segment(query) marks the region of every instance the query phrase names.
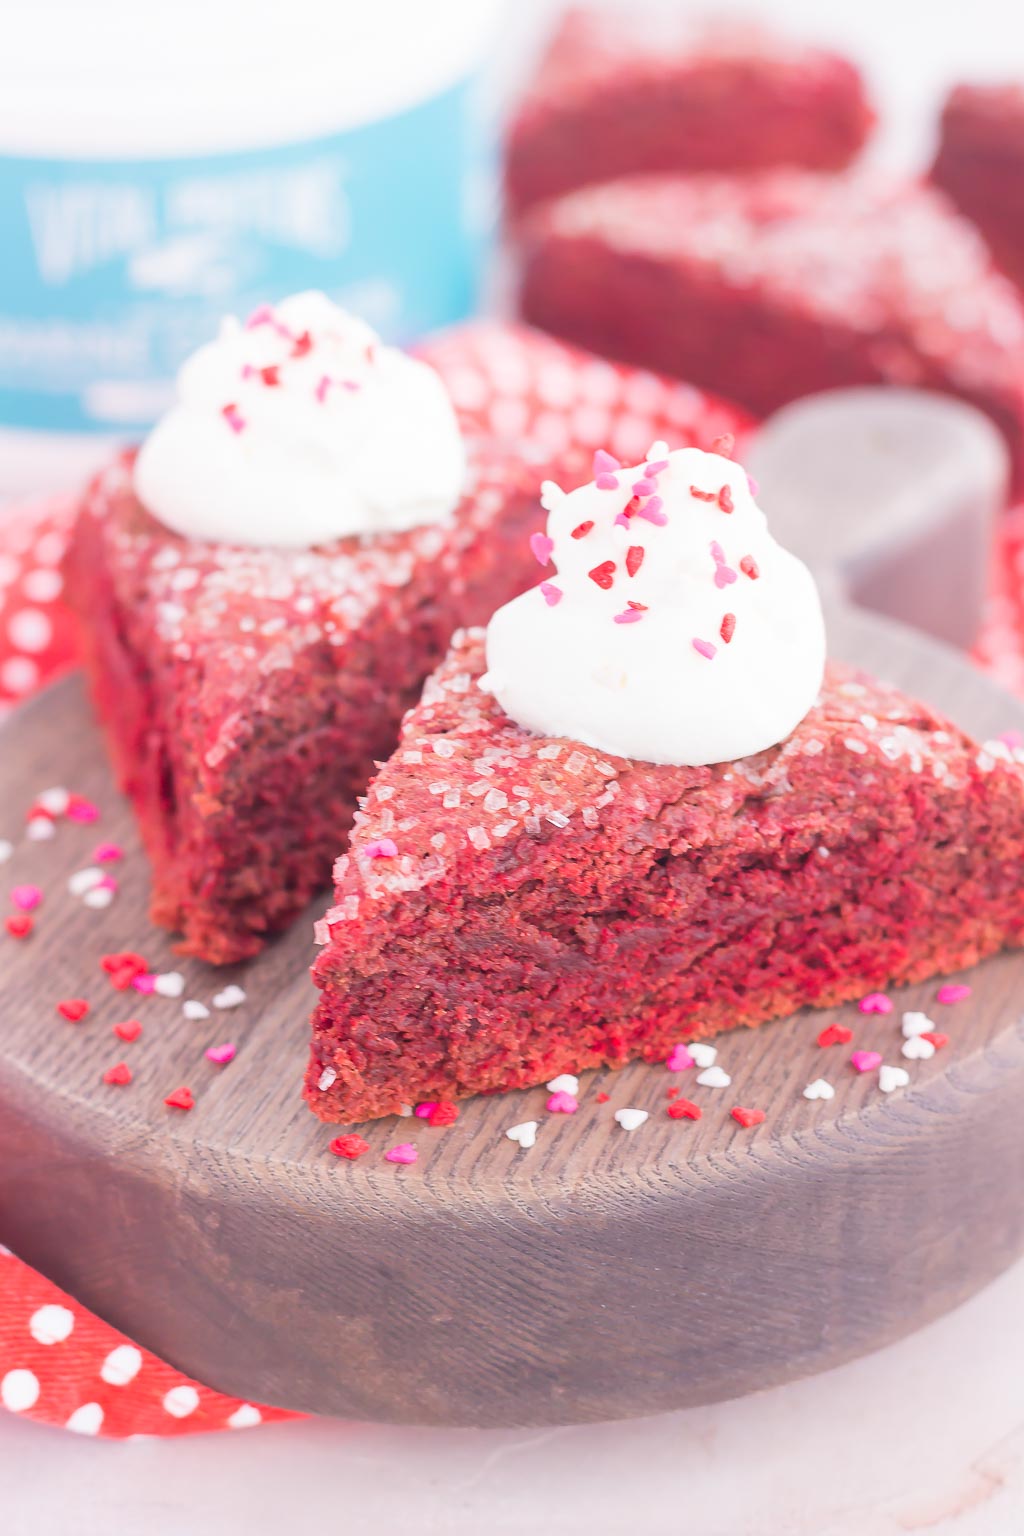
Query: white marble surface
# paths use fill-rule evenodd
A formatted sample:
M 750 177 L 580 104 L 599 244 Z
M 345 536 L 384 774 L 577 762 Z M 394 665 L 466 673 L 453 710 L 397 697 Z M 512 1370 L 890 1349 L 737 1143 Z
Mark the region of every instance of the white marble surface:
M 13 1536 L 275 1536 L 288 1529 L 354 1536 L 621 1536 L 902 1536 L 1015 1536 L 1024 1529 L 1024 1269 L 1022 1263 L 956 1312 L 887 1350 L 815 1378 L 730 1403 L 632 1422 L 542 1431 L 496 1432 L 414 1430 L 321 1421 L 165 1442 L 113 1443 L 86 1441 L 0 1415 L 0 1531 Z

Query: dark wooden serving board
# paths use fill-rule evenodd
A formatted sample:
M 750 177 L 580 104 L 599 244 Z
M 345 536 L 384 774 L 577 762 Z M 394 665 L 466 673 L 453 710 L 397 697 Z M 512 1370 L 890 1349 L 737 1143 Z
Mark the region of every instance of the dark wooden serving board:
M 306 1048 L 312 913 L 252 966 L 217 972 L 191 961 L 177 965 L 169 941 L 146 923 L 147 873 L 128 811 L 116 794 L 77 678 L 25 706 L 0 733 L 5 833 L 42 788 L 63 781 L 103 805 L 99 828 L 63 824 L 52 843 L 22 844 L 0 874 L 0 901 L 15 882 L 34 881 L 47 891 L 31 940 L 0 939 L 0 1239 L 129 1335 L 212 1386 L 258 1401 L 351 1417 L 438 1424 L 544 1424 L 631 1416 L 732 1395 L 821 1369 L 892 1340 L 955 1305 L 1009 1263 L 1024 1247 L 1024 957 L 1004 955 L 972 972 L 970 1000 L 941 1008 L 930 985 L 907 989 L 888 1019 L 842 1010 L 861 1046 L 911 1070 L 911 1086 L 886 1097 L 848 1065 L 849 1047 L 817 1048 L 814 1037 L 829 1016 L 806 1015 L 718 1041 L 733 1087 L 715 1091 L 653 1066 L 587 1076 L 577 1116 L 546 1116 L 544 1089 L 469 1101 L 452 1129 L 396 1118 L 362 1129 L 373 1150 L 355 1165 L 339 1161 L 298 1094 Z M 982 738 L 1024 723 L 1024 710 L 949 652 L 881 620 L 841 611 L 832 622 L 832 649 L 932 700 Z M 182 969 L 188 997 L 204 1000 L 236 978 L 249 994 L 241 1008 L 189 1023 L 178 1000 L 113 992 L 98 968 L 102 951 L 139 948 L 155 970 Z M 88 862 L 98 834 L 126 845 L 122 889 L 110 909 L 90 912 L 66 891 L 67 876 Z M 952 1041 L 929 1062 L 902 1063 L 899 1009 L 928 1010 Z M 699 1124 L 666 1117 L 670 1082 L 705 1107 Z M 524 1153 L 504 1137 L 505 1128 L 534 1117 L 542 1123 L 536 1146 Z M 86 996 L 93 1011 L 75 1026 L 57 1016 L 56 1001 Z M 743 1131 L 728 1116 L 734 1103 L 764 1108 L 765 1124 Z M 649 1122 L 627 1135 L 612 1118 L 624 1105 L 649 1109 Z M 420 1149 L 416 1166 L 386 1163 L 384 1149 L 411 1139 Z M 129 1088 L 104 1086 L 102 1071 L 121 1058 L 136 1072 Z M 145 1024 L 142 1039 L 123 1046 L 110 1025 L 132 1014 Z M 237 1041 L 236 1061 L 220 1069 L 203 1059 L 206 1046 Z M 833 1101 L 804 1101 L 802 1087 L 822 1075 L 837 1087 Z M 164 1107 L 164 1095 L 186 1083 L 196 1096 L 190 1114 Z

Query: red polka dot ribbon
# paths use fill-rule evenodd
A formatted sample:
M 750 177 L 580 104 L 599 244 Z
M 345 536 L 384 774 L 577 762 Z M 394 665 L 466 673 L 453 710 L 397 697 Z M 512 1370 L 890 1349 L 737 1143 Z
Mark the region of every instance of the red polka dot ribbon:
M 445 378 L 466 433 L 507 438 L 526 437 L 542 446 L 547 472 L 558 478 L 558 465 L 605 447 L 627 462 L 642 459 L 653 440 L 708 446 L 719 433 L 743 434 L 749 424 L 734 411 L 684 384 L 591 358 L 522 328 L 486 322 L 464 326 L 422 345 L 420 351 Z M 224 1396 L 188 1378 L 99 1319 L 14 1256 L 0 1249 L 0 1403 L 9 1411 L 80 1433 L 124 1438 L 133 1435 L 170 1435 L 248 1427 L 297 1415 Z M 60 564 L 74 510 L 72 499 L 60 498 L 38 505 L 0 509 L 0 713 L 74 664 L 72 620 L 63 602 Z M 986 621 L 975 658 L 1010 688 L 1024 694 L 1024 506 L 1005 517 Z

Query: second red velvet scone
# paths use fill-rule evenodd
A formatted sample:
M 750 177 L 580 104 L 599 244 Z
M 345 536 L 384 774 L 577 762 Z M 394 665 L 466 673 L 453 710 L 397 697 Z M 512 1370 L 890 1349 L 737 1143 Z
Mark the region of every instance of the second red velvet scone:
M 509 129 L 506 157 L 506 189 L 510 210 L 516 215 L 533 204 L 585 184 L 643 171 L 732 171 L 790 164 L 831 171 L 847 165 L 860 149 L 874 120 L 860 75 L 848 60 L 821 49 L 797 44 L 737 20 L 696 25 L 688 18 L 635 5 L 618 10 L 574 8 L 562 20 Z
M 880 987 L 958 969 L 1024 937 L 1019 871 L 1024 852 L 1024 754 L 999 741 L 979 747 L 946 720 L 887 685 L 838 665 L 822 674 L 823 634 L 808 573 L 768 538 L 741 471 L 715 454 L 666 453 L 657 444 L 648 463 L 629 470 L 599 455 L 594 485 L 563 498 L 548 492 L 549 579 L 498 612 L 484 633 L 461 634 L 404 723 L 399 747 L 371 785 L 323 923 L 306 1100 L 325 1121 L 366 1120 L 413 1104 L 542 1083 L 564 1072 L 666 1057 L 676 1042 L 859 997 Z
M 737 400 L 760 416 L 816 390 L 867 383 L 891 383 L 949 392 L 987 411 L 1006 436 L 1020 477 L 1024 467 L 1024 306 L 1012 283 L 993 269 L 990 253 L 975 229 L 935 190 L 856 176 L 833 177 L 778 172 L 754 178 L 686 177 L 633 178 L 582 190 L 549 205 L 535 217 L 527 244 L 521 303 L 523 317 L 560 337 L 611 357 L 681 376 Z
M 540 524 L 536 489 L 542 466 L 522 437 L 465 436 L 466 470 L 449 515 L 430 516 L 442 465 L 430 456 L 443 438 L 447 454 L 459 432 L 437 401 L 440 384 L 388 348 L 366 358 L 365 328 L 305 295 L 229 334 L 230 359 L 201 355 L 202 372 L 184 381 L 185 406 L 159 441 L 158 473 L 129 454 L 97 478 L 84 500 L 68 556 L 68 590 L 80 618 L 85 663 L 120 783 L 132 800 L 154 871 L 153 918 L 182 934 L 182 950 L 220 964 L 252 955 L 323 887 L 374 762 L 392 750 L 401 717 L 459 625 L 484 620 L 496 606 L 534 581 L 538 567 L 527 538 Z M 333 518 L 353 520 L 349 505 L 356 491 L 378 526 L 331 539 L 322 534 Z M 703 433 L 705 401 L 693 390 L 682 401 L 669 384 L 679 430 Z M 425 426 L 409 412 L 406 391 L 427 389 Z M 741 423 L 726 407 L 707 404 L 707 426 Z M 142 493 L 151 484 L 175 529 L 157 516 Z M 529 336 L 510 338 L 505 353 L 529 355 Z M 572 444 L 563 445 L 562 462 L 575 460 Z M 319 333 L 339 329 L 343 344 Z M 362 399 L 365 416 L 349 415 Z

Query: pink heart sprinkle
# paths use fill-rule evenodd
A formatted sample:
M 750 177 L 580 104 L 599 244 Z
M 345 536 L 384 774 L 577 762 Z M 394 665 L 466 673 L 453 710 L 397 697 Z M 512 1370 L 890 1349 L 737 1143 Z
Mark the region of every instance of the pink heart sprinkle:
M 650 497 L 657 489 L 655 482 L 646 478 L 642 478 L 633 484 L 632 490 L 635 495 L 641 497 Z
M 861 1013 L 885 1015 L 890 1014 L 893 1010 L 893 1003 L 885 993 L 875 992 L 870 993 L 860 1000 L 859 1007 Z
M 669 461 L 666 459 L 655 462 L 646 464 L 643 471 L 645 477 L 650 477 L 659 475 L 669 467 Z
M 636 609 L 627 609 L 622 612 L 614 616 L 614 622 L 618 624 L 627 624 L 637 622 L 643 618 L 643 611 Z
M 593 457 L 593 472 L 595 476 L 602 473 L 618 471 L 621 467 L 620 461 L 603 449 L 597 449 Z
M 97 888 L 109 890 L 113 892 L 117 892 L 119 883 L 116 877 L 108 873 L 103 875 L 97 883 Z
M 948 983 L 939 987 L 936 994 L 936 1000 L 941 1004 L 953 1004 L 966 999 L 971 995 L 972 989 L 968 984 Z
M 98 863 L 116 862 L 124 858 L 124 850 L 120 845 L 112 842 L 98 844 L 93 853 L 93 862 Z
M 652 495 L 639 510 L 637 515 L 657 526 L 665 526 L 668 521 L 667 515 L 662 510 L 662 498 Z
M 579 1107 L 577 1097 L 563 1091 L 554 1092 L 548 1099 L 546 1107 L 549 1112 L 554 1113 L 574 1114 Z
M 881 1065 L 883 1058 L 881 1053 L 876 1051 L 859 1050 L 852 1053 L 850 1060 L 851 1065 L 860 1073 L 872 1071 Z
M 380 838 L 367 843 L 363 851 L 367 858 L 392 858 L 397 856 L 398 852 L 397 846 L 391 838 Z
M 245 323 L 245 329 L 253 329 L 266 324 L 272 324 L 274 320 L 273 308 L 268 304 L 262 304 L 252 311 Z
M 82 823 L 89 823 L 98 819 L 100 814 L 98 805 L 80 796 L 71 796 L 66 813 L 69 819 Z
M 695 637 L 692 641 L 693 648 L 701 655 L 707 659 L 711 659 L 717 654 L 717 649 L 711 642 Z
M 714 577 L 716 586 L 720 589 L 738 580 L 736 571 L 723 564 L 718 564 L 716 568 Z
M 695 1066 L 695 1060 L 684 1043 L 678 1043 L 673 1048 L 665 1064 L 668 1071 L 675 1072 L 687 1070 Z
M 755 478 L 749 474 L 747 474 L 747 479 L 748 487 L 752 496 L 756 497 L 759 493 L 759 485 Z
M 156 975 L 151 973 L 144 973 L 134 977 L 131 984 L 133 988 L 140 993 L 145 994 L 151 994 L 155 992 L 156 979 Z
M 408 1165 L 416 1163 L 418 1157 L 418 1151 L 412 1143 L 397 1144 L 385 1153 L 385 1159 L 391 1163 Z
M 415 1108 L 414 1112 L 417 1117 L 421 1118 L 428 1119 L 437 1106 L 435 1101 L 429 1101 L 418 1104 Z
M 206 1058 L 212 1062 L 219 1065 L 229 1063 L 234 1057 L 236 1053 L 236 1047 L 234 1043 L 226 1042 L 220 1045 L 208 1048 L 205 1053 Z
M 1015 729 L 1011 729 L 1000 734 L 996 739 L 1012 751 L 1016 751 L 1024 747 L 1024 733 Z
M 562 589 L 550 582 L 545 581 L 540 584 L 540 589 L 547 605 L 552 607 L 557 605 L 561 600 L 564 595 Z
M 542 566 L 549 564 L 554 547 L 553 540 L 542 532 L 536 532 L 530 536 L 529 545 L 531 551 L 538 562 Z
M 619 483 L 618 479 L 615 475 L 608 473 L 598 474 L 595 480 L 596 487 L 600 490 L 614 490 L 619 488 Z
M 43 893 L 38 886 L 25 884 L 17 886 L 12 889 L 10 895 L 13 905 L 26 912 L 34 910 L 42 901 Z
M 318 380 L 315 390 L 315 396 L 320 405 L 325 402 L 332 383 L 330 376 L 324 375 Z

